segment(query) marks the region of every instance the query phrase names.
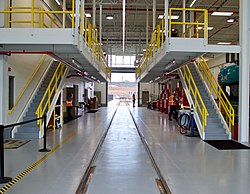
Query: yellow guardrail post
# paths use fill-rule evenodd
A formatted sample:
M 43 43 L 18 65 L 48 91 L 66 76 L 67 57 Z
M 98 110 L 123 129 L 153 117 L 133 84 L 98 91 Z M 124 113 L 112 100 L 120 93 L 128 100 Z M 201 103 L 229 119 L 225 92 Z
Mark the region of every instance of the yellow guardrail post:
M 32 28 L 36 27 L 35 26 L 34 23 L 35 17 L 35 15 L 34 10 L 35 12 L 34 7 L 34 0 L 32 0 Z
M 74 22 L 75 18 L 74 20 L 75 10 L 75 0 L 72 0 L 72 13 L 71 11 L 72 17 L 72 30 L 75 26 Z

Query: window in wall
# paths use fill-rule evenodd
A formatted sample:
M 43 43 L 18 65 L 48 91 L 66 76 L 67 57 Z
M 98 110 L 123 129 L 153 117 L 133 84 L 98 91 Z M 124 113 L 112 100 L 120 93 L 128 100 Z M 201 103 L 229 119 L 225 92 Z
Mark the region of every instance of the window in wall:
M 14 105 L 14 76 L 9 76 L 9 110 L 11 110 Z

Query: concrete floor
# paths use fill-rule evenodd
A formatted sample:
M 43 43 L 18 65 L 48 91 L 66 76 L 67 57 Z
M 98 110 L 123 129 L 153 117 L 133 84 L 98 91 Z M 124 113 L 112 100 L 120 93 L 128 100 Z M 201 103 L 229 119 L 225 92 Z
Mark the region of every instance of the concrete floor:
M 134 108 L 130 105 L 131 110 L 140 129 L 146 138 L 153 156 L 170 188 L 173 194 L 205 194 L 209 193 L 218 194 L 224 193 L 231 194 L 245 194 L 250 193 L 250 150 L 220 151 L 212 147 L 196 137 L 194 138 L 185 137 L 178 132 L 178 127 L 174 121 L 169 122 L 166 114 L 144 108 Z M 102 108 L 96 113 L 83 113 L 83 116 L 64 125 L 63 129 L 48 133 L 48 147 L 56 149 L 24 176 L 4 193 L 17 194 L 71 194 L 75 192 L 90 160 L 102 135 L 107 128 L 109 123 L 116 108 L 114 105 L 107 108 Z M 127 188 L 126 184 L 137 185 L 141 187 L 151 188 L 147 192 L 140 188 L 137 193 L 151 194 L 157 191 L 156 185 L 153 179 L 157 178 L 139 138 L 130 119 L 129 111 L 121 111 L 127 107 L 121 105 L 118 112 L 106 141 L 98 159 L 96 160 L 97 167 L 91 184 L 95 185 L 96 181 L 99 181 L 101 190 L 96 189 L 92 191 L 91 185 L 88 194 L 105 193 L 131 193 L 129 188 Z M 9 150 L 5 150 L 5 175 L 14 178 L 41 158 L 47 153 L 41 153 L 37 150 L 42 147 L 42 140 L 33 140 L 18 149 Z M 112 192 L 113 184 L 107 184 L 110 180 L 103 181 L 97 178 L 106 175 L 104 170 L 116 166 L 117 172 L 124 169 L 123 165 L 127 166 L 126 173 L 115 174 L 116 179 L 120 179 L 124 184 L 121 191 Z M 132 159 L 128 161 L 113 156 L 122 155 L 119 150 L 122 150 L 122 153 L 127 151 L 129 156 L 134 159 L 134 164 L 131 166 Z M 139 177 L 143 177 L 142 182 L 137 179 L 131 179 L 132 176 Z M 126 142 L 130 145 L 125 150 Z M 118 123 L 123 123 L 123 127 Z

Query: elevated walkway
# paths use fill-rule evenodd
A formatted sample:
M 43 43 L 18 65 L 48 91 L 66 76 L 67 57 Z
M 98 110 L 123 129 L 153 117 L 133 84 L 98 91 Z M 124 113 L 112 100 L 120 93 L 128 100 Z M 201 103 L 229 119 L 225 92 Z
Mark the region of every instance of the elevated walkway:
M 163 17 L 162 21 L 155 27 L 155 28 L 151 36 L 151 40 L 147 46 L 146 51 L 141 59 L 138 67 L 136 70 L 136 77 L 138 82 L 148 82 L 156 80 L 160 78 L 164 78 L 164 73 L 165 75 L 174 71 L 198 57 L 205 53 L 240 53 L 240 46 L 236 45 L 210 45 L 208 42 L 208 11 L 204 9 L 182 8 L 169 8 L 169 14 L 170 18 L 168 24 Z M 176 22 L 171 18 L 172 12 L 179 12 L 180 18 L 183 10 L 197 14 L 197 20 L 192 22 L 188 21 Z M 183 27 L 184 24 L 186 30 L 181 34 L 174 34 L 173 31 L 178 28 Z M 165 33 L 165 25 L 168 30 Z M 200 26 L 203 30 L 198 30 Z
M 5 28 L 0 28 L 0 41 L 1 45 L 0 50 L 0 54 L 4 54 L 8 55 L 15 54 L 46 54 L 78 71 L 83 73 L 87 72 L 88 75 L 94 77 L 93 81 L 98 81 L 105 82 L 110 80 L 111 72 L 106 59 L 101 48 L 101 45 L 98 41 L 98 33 L 96 28 L 90 24 L 88 20 L 84 17 L 80 8 L 80 1 L 76 1 L 72 0 L 73 4 L 72 11 L 63 11 L 59 10 L 47 11 L 40 7 L 24 7 L 25 5 L 18 7 L 9 7 L 5 10 L 0 10 L 0 16 L 4 16 L 8 22 L 5 24 Z M 58 16 L 62 17 L 66 17 L 66 25 L 61 23 Z M 70 21 L 71 15 L 75 15 L 74 19 Z

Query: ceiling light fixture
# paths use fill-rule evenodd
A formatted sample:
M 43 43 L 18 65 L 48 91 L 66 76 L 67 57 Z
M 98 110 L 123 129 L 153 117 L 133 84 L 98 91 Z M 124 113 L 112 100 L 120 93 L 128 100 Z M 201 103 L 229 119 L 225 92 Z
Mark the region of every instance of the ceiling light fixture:
M 209 27 L 206 29 L 211 30 L 215 29 L 213 28 L 215 27 Z
M 229 16 L 233 15 L 233 12 L 214 12 L 210 15 L 217 16 Z
M 231 42 L 219 42 L 216 44 L 221 45 L 231 45 Z
M 85 16 L 88 18 L 92 17 L 91 16 L 91 14 L 89 13 L 85 13 Z
M 158 76 L 160 77 L 156 77 L 155 80 L 156 81 L 160 79 L 162 77 Z
M 111 15 L 107 15 L 106 18 L 108 20 L 113 20 L 115 18 Z
M 59 0 L 55 0 L 58 5 L 60 5 L 60 1 Z
M 191 8 L 195 3 L 197 0 L 193 0 L 191 4 L 190 5 Z
M 164 17 L 164 15 L 160 15 L 159 14 L 158 19 L 163 19 Z
M 229 23 L 233 23 L 234 21 L 234 19 L 228 19 L 227 22 Z
M 179 19 L 179 16 L 177 15 L 171 15 L 171 18 L 172 20 L 177 19 L 175 20 Z M 168 18 L 169 20 L 169 15 Z

